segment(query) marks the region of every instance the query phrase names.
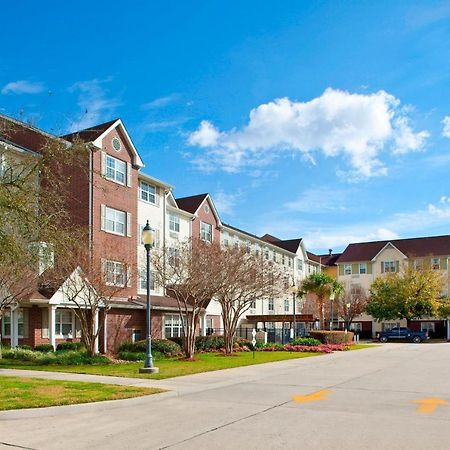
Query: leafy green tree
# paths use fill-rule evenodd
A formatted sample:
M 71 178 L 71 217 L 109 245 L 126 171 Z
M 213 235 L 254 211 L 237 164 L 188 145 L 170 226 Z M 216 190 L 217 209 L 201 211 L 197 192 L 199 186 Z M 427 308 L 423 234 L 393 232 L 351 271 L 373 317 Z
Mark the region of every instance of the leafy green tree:
M 370 297 L 366 311 L 376 319 L 380 321 L 384 320 L 405 319 L 410 320 L 425 317 L 447 317 L 450 310 L 449 300 L 442 298 L 444 282 L 441 272 L 427 267 L 417 268 L 407 267 L 403 272 L 380 276 L 374 281 L 370 289 Z
M 332 295 L 337 296 L 341 295 L 344 291 L 344 286 L 329 275 L 323 272 L 318 272 L 310 275 L 302 281 L 299 291 L 297 295 L 301 298 L 307 294 L 314 294 L 316 297 L 316 301 L 319 313 L 319 318 L 322 329 L 326 328 L 324 319 L 325 315 L 325 303 Z

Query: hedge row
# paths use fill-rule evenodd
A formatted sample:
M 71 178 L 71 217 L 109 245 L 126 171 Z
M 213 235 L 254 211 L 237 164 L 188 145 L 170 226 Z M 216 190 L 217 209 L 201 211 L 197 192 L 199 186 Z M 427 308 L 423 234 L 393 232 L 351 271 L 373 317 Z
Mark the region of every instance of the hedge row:
M 318 340 L 324 344 L 351 344 L 353 340 L 354 332 L 336 331 L 316 330 L 310 332 L 310 337 Z
M 152 353 L 154 352 L 159 353 L 165 356 L 171 356 L 181 353 L 181 347 L 175 342 L 171 340 L 163 339 L 152 339 Z M 146 351 L 146 340 L 142 340 L 134 343 L 130 342 L 126 342 L 120 345 L 119 350 L 119 356 L 121 359 L 125 359 L 132 360 L 128 358 L 122 358 L 122 356 L 126 356 L 130 353 L 140 353 L 145 355 Z

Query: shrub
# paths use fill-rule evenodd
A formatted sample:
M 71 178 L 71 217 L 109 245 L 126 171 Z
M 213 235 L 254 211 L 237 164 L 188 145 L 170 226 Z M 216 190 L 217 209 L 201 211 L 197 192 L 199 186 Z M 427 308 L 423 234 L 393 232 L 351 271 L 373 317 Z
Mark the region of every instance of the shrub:
M 238 338 L 235 343 L 235 345 L 237 344 L 240 349 L 245 350 L 249 350 L 253 351 L 254 349 L 254 347 L 251 341 L 247 339 L 239 338 Z
M 49 352 L 53 352 L 54 350 L 53 346 L 50 344 L 39 344 L 41 345 L 36 345 L 34 348 L 35 351 L 47 353 Z
M 339 331 L 316 330 L 310 332 L 310 337 L 318 340 L 324 344 L 346 344 L 348 345 L 352 343 L 354 333 L 351 332 Z
M 181 352 L 181 348 L 178 344 L 171 340 L 161 339 L 152 339 L 152 353 L 158 353 L 166 356 L 170 356 L 175 355 Z M 146 341 L 142 340 L 134 343 L 130 342 L 126 342 L 120 345 L 119 350 L 119 358 L 121 353 L 143 353 L 145 356 L 146 350 Z M 122 357 L 121 357 L 121 359 L 127 359 Z M 138 359 L 132 359 L 135 360 L 140 360 Z
M 321 343 L 321 341 L 317 339 L 313 338 L 295 338 L 290 341 L 291 346 L 292 345 L 296 345 L 311 346 L 319 346 Z
M 29 345 L 24 344 L 24 345 L 19 346 L 18 348 L 24 350 L 32 350 L 32 347 Z
M 10 359 L 29 362 L 33 362 L 37 364 L 47 365 L 48 364 L 68 365 L 101 364 L 106 364 L 110 363 L 110 359 L 103 355 L 96 355 L 92 357 L 85 352 L 75 351 L 67 351 L 56 353 L 44 353 L 37 351 L 25 350 L 18 348 L 20 349 L 12 349 L 4 352 L 3 357 L 6 359 Z
M 209 351 L 213 351 L 223 349 L 225 345 L 223 336 L 210 336 L 196 336 L 196 351 L 204 351 L 208 352 Z
M 144 361 L 145 359 L 145 352 L 139 352 L 123 350 L 118 352 L 118 358 L 122 360 L 129 361 Z
M 57 351 L 80 351 L 84 348 L 84 344 L 80 342 L 62 342 L 57 345 L 56 350 Z

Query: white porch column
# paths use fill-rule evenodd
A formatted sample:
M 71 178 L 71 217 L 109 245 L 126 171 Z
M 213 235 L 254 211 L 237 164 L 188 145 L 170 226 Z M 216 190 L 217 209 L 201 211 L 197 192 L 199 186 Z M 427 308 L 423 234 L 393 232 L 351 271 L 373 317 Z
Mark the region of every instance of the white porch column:
M 94 322 L 94 332 L 96 335 L 98 331 L 99 317 L 99 313 L 98 308 L 95 313 Z M 94 345 L 94 350 L 96 354 L 99 353 L 99 341 L 98 336 L 97 334 Z
M 56 329 L 55 331 L 56 323 L 56 306 L 52 305 L 49 305 L 48 312 L 49 313 L 48 320 L 48 333 L 49 341 L 52 346 L 56 351 Z
M 107 339 L 108 335 L 107 322 L 107 313 L 105 308 L 104 312 L 105 316 L 103 324 L 103 343 L 104 353 L 106 354 L 108 351 L 108 344 Z
M 200 315 L 201 325 L 201 334 L 202 336 L 206 336 L 206 311 L 205 311 Z
M 450 341 L 450 319 L 447 319 L 447 341 Z
M 10 307 L 11 313 L 10 319 L 11 321 L 11 348 L 15 348 L 19 345 L 18 326 L 18 305 L 15 305 Z

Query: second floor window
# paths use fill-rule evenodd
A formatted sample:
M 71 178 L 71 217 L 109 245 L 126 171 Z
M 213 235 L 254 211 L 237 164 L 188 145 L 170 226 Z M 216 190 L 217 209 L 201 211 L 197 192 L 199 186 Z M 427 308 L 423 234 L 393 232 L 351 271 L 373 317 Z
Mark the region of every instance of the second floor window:
M 200 234 L 200 238 L 203 240 L 207 242 L 212 242 L 212 225 L 207 223 L 201 222 Z
M 268 310 L 270 311 L 274 311 L 274 299 L 269 299 L 268 302 Z
M 120 160 L 109 155 L 106 155 L 106 167 L 105 174 L 106 178 L 116 182 L 124 185 L 126 181 L 126 172 L 127 168 L 126 163 Z
M 170 214 L 169 217 L 169 230 L 178 233 L 180 230 L 180 219 L 178 215 L 174 214 Z
M 303 269 L 303 261 L 299 259 L 298 261 L 297 259 L 297 267 L 298 271 L 302 271 Z
M 352 273 L 352 266 L 349 264 L 345 264 L 344 267 L 344 275 L 351 275 Z
M 290 300 L 286 299 L 284 301 L 284 310 L 285 312 L 289 312 L 289 301 Z
M 154 186 L 147 183 L 143 181 L 140 181 L 140 199 L 146 202 L 157 205 L 157 188 Z
M 124 263 L 114 261 L 106 260 L 105 263 L 105 280 L 107 285 L 114 286 L 125 286 L 126 282 L 126 272 Z
M 360 263 L 359 266 L 359 274 L 366 274 L 367 272 L 367 264 L 365 263 Z
M 104 227 L 106 231 L 122 235 L 126 234 L 127 217 L 125 212 L 114 209 L 113 208 L 105 207 Z
M 397 271 L 396 266 L 396 261 L 384 261 L 382 262 L 383 266 L 383 271 L 386 273 L 394 273 Z
M 147 281 L 146 270 L 145 268 L 140 270 L 139 277 L 139 286 L 140 290 L 146 290 L 147 288 Z M 156 273 L 152 271 L 150 275 L 150 290 L 155 290 L 156 283 L 155 282 L 156 277 Z

